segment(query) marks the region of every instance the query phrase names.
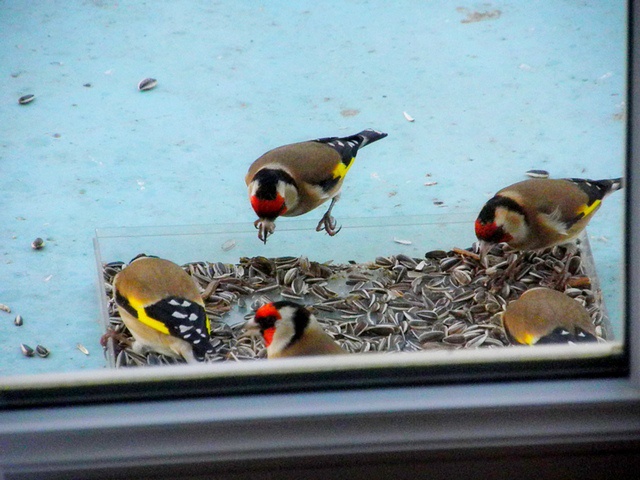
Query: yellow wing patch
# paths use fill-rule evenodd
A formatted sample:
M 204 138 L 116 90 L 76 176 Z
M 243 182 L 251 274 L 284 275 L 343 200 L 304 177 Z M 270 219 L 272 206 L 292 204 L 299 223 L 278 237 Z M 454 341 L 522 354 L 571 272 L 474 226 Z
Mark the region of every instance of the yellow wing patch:
M 350 168 L 353 164 L 356 157 L 352 157 L 351 160 L 347 166 L 344 162 L 337 163 L 339 164 L 333 169 L 332 175 L 333 173 L 333 178 L 340 178 L 344 177 Z
M 596 200 L 590 205 L 584 205 L 576 211 L 578 215 L 582 214 L 584 218 L 585 217 L 586 217 L 593 213 L 600 205 L 601 204 L 601 200 Z
M 146 313 L 144 306 L 141 301 L 133 297 L 129 297 L 128 300 L 130 304 L 136 311 L 138 315 L 138 320 L 144 324 L 162 333 L 169 335 L 169 331 L 165 324 L 162 321 L 149 317 Z

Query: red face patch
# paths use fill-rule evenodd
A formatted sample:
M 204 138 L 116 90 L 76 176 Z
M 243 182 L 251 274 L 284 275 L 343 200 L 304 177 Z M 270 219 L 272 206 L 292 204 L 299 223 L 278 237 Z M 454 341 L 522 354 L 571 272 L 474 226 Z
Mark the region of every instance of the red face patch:
M 512 240 L 512 236 L 505 232 L 502 227 L 498 227 L 495 222 L 484 223 L 478 218 L 475 223 L 475 232 L 478 239 L 489 242 L 494 243 L 508 242 Z
M 264 329 L 263 336 L 266 347 L 270 346 L 273 340 L 273 337 L 275 333 L 276 329 L 275 327 L 272 327 L 265 330 Z
M 272 303 L 267 303 L 261 307 L 257 310 L 255 316 L 257 321 L 262 318 L 273 317 L 276 319 L 280 319 L 281 317 L 278 311 Z
M 483 223 L 479 218 L 475 222 L 475 232 L 478 239 L 483 240 L 489 240 L 495 233 L 497 229 L 497 225 L 493 222 L 487 223 Z
M 261 199 L 254 195 L 250 199 L 252 207 L 257 215 L 262 218 L 275 218 L 280 215 L 284 214 L 287 210 L 284 198 L 279 194 L 277 194 L 276 198 L 272 200 Z

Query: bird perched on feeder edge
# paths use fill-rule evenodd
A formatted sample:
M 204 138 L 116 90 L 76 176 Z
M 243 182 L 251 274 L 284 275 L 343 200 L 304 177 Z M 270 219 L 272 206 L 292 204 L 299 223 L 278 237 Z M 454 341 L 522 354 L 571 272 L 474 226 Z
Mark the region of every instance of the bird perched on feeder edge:
M 339 197 L 344 178 L 354 161 L 359 149 L 388 135 L 371 129 L 367 129 L 357 134 L 343 138 L 329 137 L 282 146 L 269 151 L 256 160 L 250 167 L 245 179 L 252 207 L 259 218 L 253 223 L 259 231 L 258 236 L 265 244 L 268 236 L 275 230 L 275 219 L 280 216 L 299 216 L 314 209 L 331 198 L 330 206 L 316 227 L 316 231 L 325 230 L 331 237 L 341 229 L 336 229 L 336 221 L 331 212 Z
M 502 320 L 505 331 L 511 342 L 526 345 L 558 343 L 574 343 L 593 342 L 597 341 L 596 329 L 587 310 L 577 301 L 560 291 L 542 287 L 538 287 L 526 291 L 516 300 L 508 304 L 502 315 Z
M 601 180 L 569 179 L 538 179 L 534 178 L 519 182 L 502 189 L 483 206 L 475 223 L 476 236 L 481 242 L 481 252 L 488 250 L 492 244 L 504 242 L 516 250 L 540 250 L 572 241 L 581 233 L 601 205 L 602 200 L 611 193 L 623 187 L 622 178 Z
M 341 354 L 346 353 L 322 328 L 313 314 L 302 305 L 288 301 L 279 301 L 263 305 L 257 310 L 253 319 L 247 322 L 244 328 L 248 331 L 259 330 L 267 348 L 267 355 L 269 359 L 286 357 L 333 354 Z
M 149 350 L 176 358 L 182 357 L 189 363 L 203 360 L 206 355 L 214 352 L 209 340 L 211 329 L 210 322 L 205 312 L 203 300 L 192 278 L 178 265 L 170 261 L 156 257 L 146 256 L 139 256 L 115 276 L 113 283 L 115 301 L 123 321 L 135 339 L 132 348 L 139 353 Z

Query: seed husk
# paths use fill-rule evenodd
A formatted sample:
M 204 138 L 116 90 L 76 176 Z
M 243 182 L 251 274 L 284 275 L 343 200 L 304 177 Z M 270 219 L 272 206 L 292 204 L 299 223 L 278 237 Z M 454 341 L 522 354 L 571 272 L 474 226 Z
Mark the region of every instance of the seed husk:
M 31 243 L 31 247 L 35 250 L 39 250 L 43 248 L 45 245 L 45 243 L 43 239 L 39 237 L 38 237 Z
M 526 172 L 526 175 L 532 178 L 548 178 L 549 176 L 549 172 L 545 170 L 537 169 L 533 169 Z
M 221 247 L 224 252 L 229 251 L 235 247 L 236 245 L 236 241 L 232 239 L 223 243 Z
M 50 353 L 50 351 L 45 347 L 41 345 L 37 345 L 35 351 L 39 357 L 46 358 Z
M 34 355 L 34 350 L 29 346 L 23 343 L 20 345 L 23 355 L 29 357 L 33 357 Z
M 14 324 L 17 326 L 22 326 L 23 324 L 23 319 L 21 315 L 17 315 L 14 320 Z
M 145 91 L 150 90 L 156 87 L 158 83 L 156 79 L 152 78 L 146 78 L 142 80 L 141 80 L 138 85 L 138 89 L 141 91 Z

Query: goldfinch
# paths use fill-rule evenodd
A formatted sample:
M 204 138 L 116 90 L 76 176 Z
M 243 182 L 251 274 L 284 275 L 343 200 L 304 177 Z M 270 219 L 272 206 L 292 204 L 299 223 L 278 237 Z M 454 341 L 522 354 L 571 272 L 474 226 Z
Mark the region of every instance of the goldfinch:
M 304 306 L 288 301 L 279 301 L 263 305 L 257 310 L 253 319 L 247 322 L 245 329 L 249 331 L 254 330 L 259 330 L 267 347 L 267 355 L 269 359 L 285 357 L 347 353 L 324 331 L 313 314 L 308 311 Z
M 602 201 L 606 196 L 622 187 L 622 178 L 606 180 L 562 179 L 529 179 L 509 186 L 501 190 L 483 206 L 475 223 L 475 231 L 478 239 L 488 245 L 504 242 L 516 250 L 540 250 L 560 244 L 567 243 L 575 239 L 586 226 L 600 206 Z
M 189 363 L 203 360 L 206 354 L 214 352 L 209 340 L 211 329 L 210 322 L 205 312 L 203 300 L 194 282 L 181 267 L 170 261 L 156 257 L 139 256 L 115 276 L 113 284 L 115 301 L 123 321 L 135 339 L 133 346 L 134 350 L 140 353 L 149 350 L 176 358 L 182 357 Z
M 557 343 L 577 343 L 597 341 L 595 328 L 586 309 L 578 302 L 560 291 L 540 287 L 528 290 L 521 295 L 519 299 L 510 303 L 502 315 L 502 320 L 505 331 L 511 342 L 526 345 Z
M 316 231 L 324 230 L 333 237 L 338 231 L 335 218 L 331 216 L 331 211 L 339 197 L 344 178 L 354 161 L 359 149 L 388 135 L 371 129 L 367 129 L 357 134 L 345 138 L 332 137 L 285 145 L 269 151 L 256 160 L 250 167 L 245 179 L 252 208 L 259 217 L 254 224 L 259 231 L 258 236 L 265 244 L 268 236 L 275 230 L 275 219 L 280 216 L 299 216 L 314 209 L 331 198 L 330 206 L 318 224 Z

